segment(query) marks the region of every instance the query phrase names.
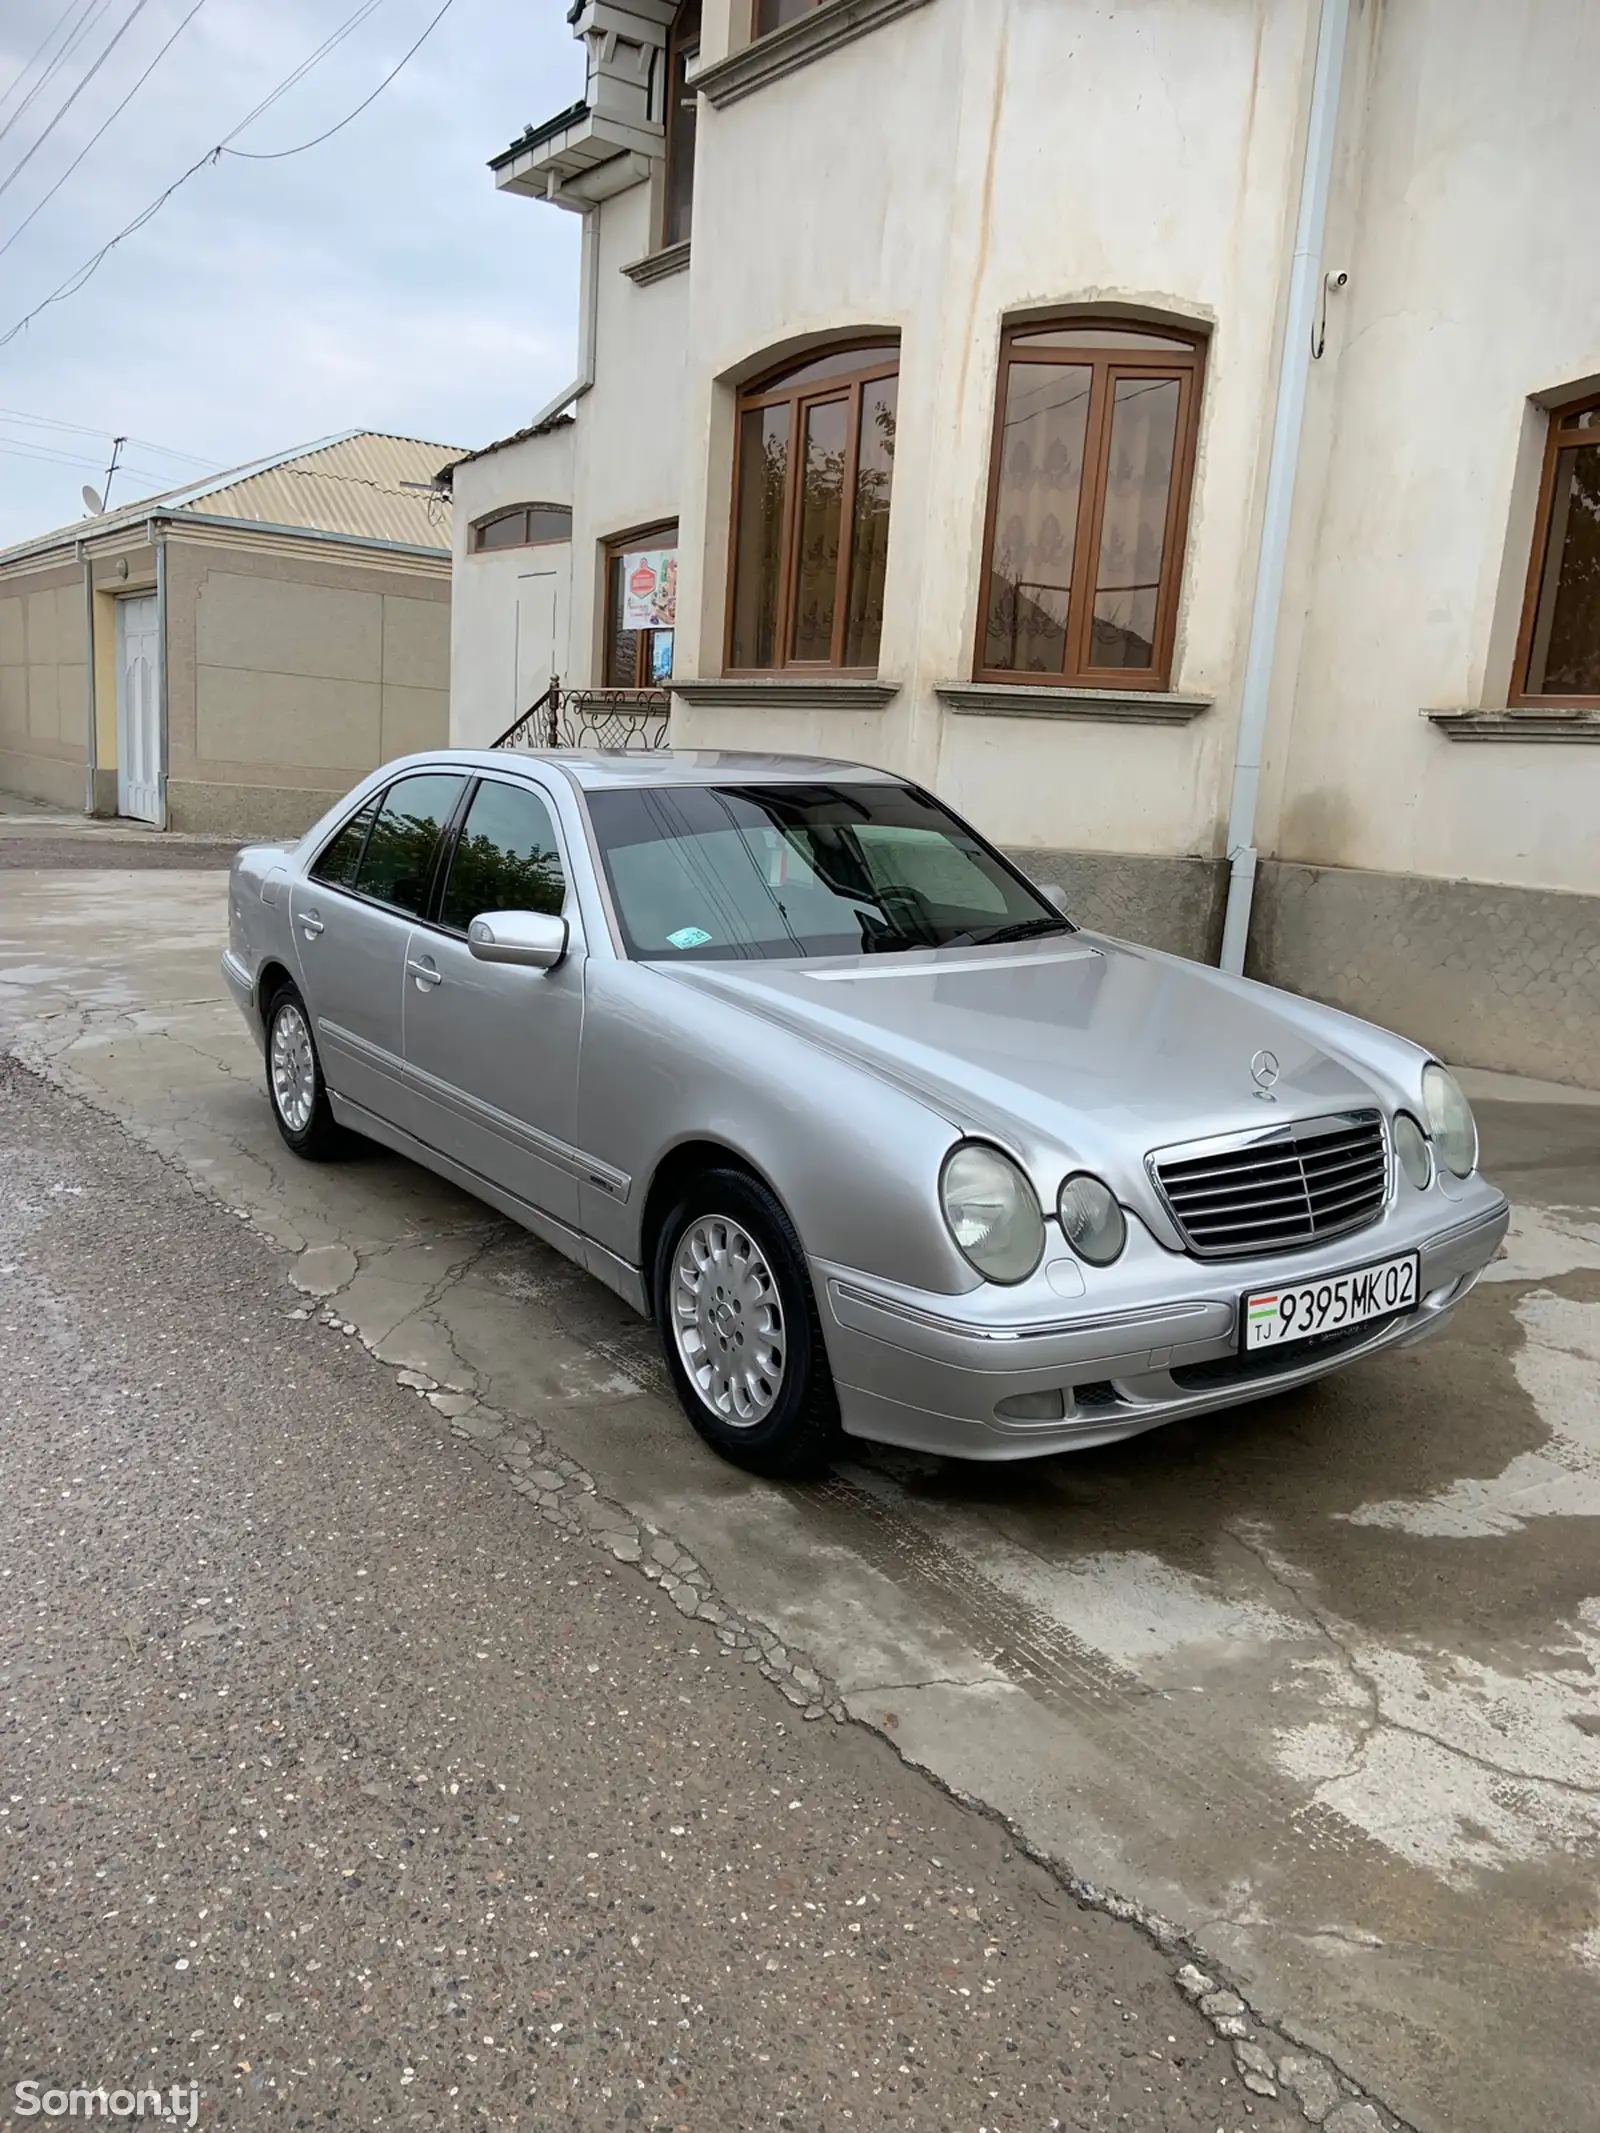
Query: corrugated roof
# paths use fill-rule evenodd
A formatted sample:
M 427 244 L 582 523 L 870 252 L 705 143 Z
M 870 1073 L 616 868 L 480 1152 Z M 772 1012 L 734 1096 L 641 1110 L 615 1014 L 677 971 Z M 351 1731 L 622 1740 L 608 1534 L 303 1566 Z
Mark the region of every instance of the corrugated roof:
M 423 440 L 367 431 L 357 431 L 247 465 L 86 518 L 0 552 L 0 566 L 138 524 L 164 510 L 313 531 L 450 552 L 450 500 L 432 489 L 433 476 L 453 448 Z

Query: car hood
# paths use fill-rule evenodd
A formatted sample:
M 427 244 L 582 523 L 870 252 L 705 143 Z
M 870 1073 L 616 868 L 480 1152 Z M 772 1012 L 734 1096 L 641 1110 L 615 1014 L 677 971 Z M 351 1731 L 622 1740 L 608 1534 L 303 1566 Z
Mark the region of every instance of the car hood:
M 1065 1156 L 1133 1184 L 1150 1149 L 1211 1134 L 1264 1127 L 1358 1103 L 1403 1101 L 1424 1056 L 1402 1040 L 1311 1002 L 1127 943 L 1080 932 L 999 949 L 974 948 L 808 962 L 688 963 L 671 967 L 672 980 L 727 999 L 776 1028 L 845 1056 L 938 1109 L 960 1131 L 992 1134 L 1037 1168 L 1042 1188 Z M 1264 1050 L 1275 1056 L 1279 1073 L 1268 1100 L 1259 1094 L 1251 1063 Z

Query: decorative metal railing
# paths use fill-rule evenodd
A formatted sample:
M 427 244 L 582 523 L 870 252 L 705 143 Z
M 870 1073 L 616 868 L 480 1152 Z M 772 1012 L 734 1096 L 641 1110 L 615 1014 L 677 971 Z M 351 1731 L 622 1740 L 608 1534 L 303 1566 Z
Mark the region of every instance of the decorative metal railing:
M 609 752 L 641 752 L 667 746 L 671 696 L 667 690 L 612 688 L 567 690 L 553 677 L 547 691 L 492 743 L 495 748 L 550 749 L 568 748 Z

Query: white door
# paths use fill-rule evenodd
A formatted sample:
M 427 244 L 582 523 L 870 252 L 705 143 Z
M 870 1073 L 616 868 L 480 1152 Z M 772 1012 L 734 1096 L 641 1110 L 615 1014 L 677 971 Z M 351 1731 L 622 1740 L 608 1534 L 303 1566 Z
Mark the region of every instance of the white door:
M 117 684 L 118 814 L 157 824 L 161 821 L 158 602 L 154 594 L 122 598 L 117 604 Z
M 514 717 L 523 714 L 546 692 L 555 669 L 558 573 L 551 571 L 518 576 L 514 652 Z M 532 740 L 528 745 L 541 746 L 543 740 Z

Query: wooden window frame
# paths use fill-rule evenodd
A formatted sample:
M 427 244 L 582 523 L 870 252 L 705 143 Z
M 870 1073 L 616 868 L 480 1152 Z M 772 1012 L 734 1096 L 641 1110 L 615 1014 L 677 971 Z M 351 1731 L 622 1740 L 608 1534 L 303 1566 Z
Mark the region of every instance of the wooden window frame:
M 524 548 L 558 545 L 570 542 L 573 518 L 572 507 L 549 501 L 536 500 L 503 507 L 486 513 L 471 523 L 471 554 L 509 553 Z M 542 536 L 536 539 L 525 537 L 522 541 L 489 545 L 481 538 L 487 529 L 521 515 L 526 537 L 528 515 L 535 511 L 564 511 L 567 515 L 567 530 L 564 534 Z
M 602 630 L 600 669 L 602 688 L 665 689 L 669 684 L 637 679 L 632 683 L 614 683 L 607 679 L 612 647 L 620 625 L 616 621 L 612 593 L 612 563 L 618 556 L 652 546 L 665 547 L 669 535 L 675 552 L 678 546 L 679 520 L 671 519 L 649 523 L 607 538 L 602 543 Z M 632 635 L 654 638 L 660 631 L 636 631 Z M 675 652 L 677 627 L 675 623 L 673 634 Z
M 1187 324 L 1096 316 L 1064 315 L 1014 321 L 1002 333 L 996 385 L 972 669 L 974 681 L 1042 687 L 1164 691 L 1169 690 L 1193 485 L 1207 345 L 1206 337 Z M 1073 586 L 1068 609 L 1064 667 L 1060 673 L 985 666 L 984 657 L 1010 373 L 1014 363 L 1093 368 L 1075 534 Z M 1180 394 L 1153 638 L 1154 661 L 1149 668 L 1095 667 L 1087 662 L 1100 549 L 1116 382 L 1123 377 L 1177 378 Z M 1089 339 L 1077 348 L 1023 347 L 1028 337 L 1057 330 L 1091 334 L 1098 330 L 1110 335 L 1148 334 L 1153 340 L 1182 341 L 1186 349 L 1097 347 Z
M 859 428 L 864 387 L 885 378 L 899 378 L 901 349 L 897 338 L 826 344 L 791 358 L 769 377 L 781 382 L 755 382 L 740 389 L 736 401 L 727 593 L 722 670 L 729 679 L 770 675 L 877 677 L 877 664 L 847 667 L 841 663 L 848 622 L 848 595 L 854 547 L 854 495 L 859 466 Z M 779 541 L 778 602 L 774 627 L 776 658 L 770 667 L 736 667 L 732 661 L 737 592 L 737 564 L 744 418 L 748 411 L 789 404 L 788 474 Z M 848 398 L 847 436 L 832 637 L 829 660 L 796 660 L 789 655 L 798 573 L 798 543 L 804 484 L 797 478 L 807 411 L 814 406 Z M 860 354 L 864 360 L 858 368 L 807 382 L 784 384 L 782 378 L 834 352 Z M 884 360 L 870 361 L 875 350 L 881 350 Z
M 1583 445 L 1600 447 L 1600 427 L 1577 428 L 1575 418 L 1600 407 L 1600 393 L 1592 391 L 1550 409 L 1528 570 L 1508 704 L 1517 707 L 1600 708 L 1600 693 L 1544 690 L 1533 692 L 1527 687 L 1539 602 L 1549 558 L 1551 522 L 1559 452 Z
M 686 56 L 691 66 L 701 49 L 701 23 L 699 7 L 694 8 L 693 35 L 685 36 L 683 26 L 690 12 L 690 0 L 683 0 L 671 27 L 666 45 L 663 125 L 664 140 L 659 209 L 656 232 L 658 250 L 689 242 L 692 232 L 694 183 L 691 171 L 689 198 L 688 228 L 676 237 L 669 232 L 668 221 L 672 206 L 671 179 L 677 132 L 681 125 L 680 98 L 677 92 L 679 63 Z

